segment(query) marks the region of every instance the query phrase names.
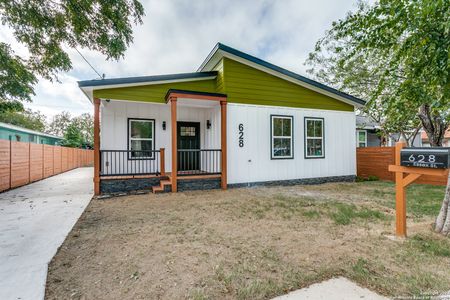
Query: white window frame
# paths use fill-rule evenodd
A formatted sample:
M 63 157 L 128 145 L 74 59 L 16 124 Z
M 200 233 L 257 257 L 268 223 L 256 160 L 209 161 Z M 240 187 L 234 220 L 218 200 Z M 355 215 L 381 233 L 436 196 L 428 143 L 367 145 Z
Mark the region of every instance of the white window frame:
M 133 157 L 132 154 L 132 148 L 131 150 L 132 141 L 138 140 L 143 141 L 152 141 L 152 149 L 150 150 L 155 150 L 155 120 L 153 119 L 145 119 L 133 118 L 129 118 L 128 121 L 128 146 L 129 154 L 128 158 L 131 160 L 148 159 L 154 159 L 154 152 L 152 151 L 150 156 Z M 152 137 L 150 138 L 132 138 L 131 135 L 131 125 L 133 121 L 136 122 L 147 122 L 152 124 Z
M 304 120 L 304 129 L 305 141 L 304 139 L 305 145 L 304 144 L 305 149 L 305 158 L 325 158 L 325 133 L 324 122 L 324 118 L 318 117 L 305 117 Z M 322 136 L 320 137 L 309 137 L 307 127 L 308 121 L 320 121 L 322 126 Z M 313 140 L 321 140 L 322 142 L 322 154 L 320 155 L 308 155 L 307 143 L 308 139 Z
M 357 134 L 356 139 L 358 149 L 360 146 L 359 147 L 360 142 L 359 137 L 360 132 L 364 132 L 365 137 L 365 141 L 364 142 L 365 146 L 363 147 L 367 147 L 368 146 L 367 143 L 367 130 L 357 130 Z
M 293 116 L 283 115 L 271 115 L 271 125 L 270 123 L 271 129 L 271 159 L 275 160 L 278 159 L 293 159 L 294 157 L 293 139 L 294 123 Z M 291 129 L 290 136 L 275 136 L 274 133 L 274 119 L 289 119 L 291 122 Z M 290 152 L 291 154 L 287 156 L 275 156 L 274 153 L 274 140 L 275 138 L 288 139 L 290 139 Z

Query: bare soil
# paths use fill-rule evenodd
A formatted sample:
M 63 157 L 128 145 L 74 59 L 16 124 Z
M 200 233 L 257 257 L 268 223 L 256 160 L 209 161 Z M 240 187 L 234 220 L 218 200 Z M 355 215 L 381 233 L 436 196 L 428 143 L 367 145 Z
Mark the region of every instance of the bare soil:
M 267 299 L 339 275 L 345 276 L 361 285 L 388 296 L 416 295 L 450 290 L 450 247 L 449 240 L 433 233 L 431 229 L 433 209 L 427 213 L 409 212 L 410 239 L 399 242 L 388 237 L 394 232 L 393 184 L 364 182 L 366 183 L 337 183 L 314 186 L 262 187 L 152 195 L 137 195 L 92 201 L 50 264 L 46 292 L 46 299 Z M 433 187 L 433 200 L 439 205 L 440 189 Z M 411 195 L 412 201 L 420 201 L 418 194 Z

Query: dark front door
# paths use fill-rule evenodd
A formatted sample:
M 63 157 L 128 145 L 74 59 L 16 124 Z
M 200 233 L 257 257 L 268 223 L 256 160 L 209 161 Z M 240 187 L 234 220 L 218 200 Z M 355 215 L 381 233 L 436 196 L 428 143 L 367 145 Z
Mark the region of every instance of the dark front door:
M 200 162 L 200 151 L 196 151 L 200 149 L 200 122 L 177 122 L 177 136 L 178 158 L 178 171 L 190 171 L 199 170 Z

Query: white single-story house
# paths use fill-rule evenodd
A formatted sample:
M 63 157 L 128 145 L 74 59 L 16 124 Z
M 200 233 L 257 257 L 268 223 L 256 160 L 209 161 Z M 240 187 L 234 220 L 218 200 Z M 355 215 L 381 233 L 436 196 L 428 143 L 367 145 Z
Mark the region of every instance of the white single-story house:
M 343 181 L 354 180 L 356 172 L 355 107 L 364 106 L 364 101 L 235 49 L 218 43 L 197 70 L 192 73 L 80 81 L 79 86 L 94 105 L 95 157 L 95 194 L 148 189 L 177 192 L 182 190 L 220 188 L 266 184 L 320 183 L 330 181 Z

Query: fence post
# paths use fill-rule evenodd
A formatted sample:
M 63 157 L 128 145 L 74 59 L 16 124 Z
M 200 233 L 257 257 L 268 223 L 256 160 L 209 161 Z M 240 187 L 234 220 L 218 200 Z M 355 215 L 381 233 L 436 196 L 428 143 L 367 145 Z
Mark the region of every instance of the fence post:
M 29 153 L 28 158 L 28 168 L 29 166 L 28 175 L 28 183 L 32 182 L 31 181 L 31 144 L 32 143 L 28 142 L 28 149 Z
M 42 145 L 42 179 L 46 178 L 45 177 L 45 147 L 43 143 Z
M 55 166 L 54 155 L 54 151 L 55 149 L 53 144 L 52 147 L 52 167 L 53 165 L 52 171 L 52 175 L 55 175 Z
M 9 154 L 9 185 L 8 189 L 10 189 L 12 185 L 12 142 L 13 141 L 9 140 L 9 151 L 10 149 Z
M 165 176 L 165 148 L 160 148 L 160 170 L 161 176 Z

